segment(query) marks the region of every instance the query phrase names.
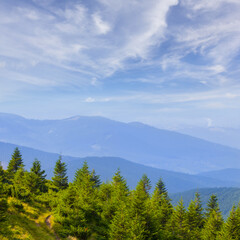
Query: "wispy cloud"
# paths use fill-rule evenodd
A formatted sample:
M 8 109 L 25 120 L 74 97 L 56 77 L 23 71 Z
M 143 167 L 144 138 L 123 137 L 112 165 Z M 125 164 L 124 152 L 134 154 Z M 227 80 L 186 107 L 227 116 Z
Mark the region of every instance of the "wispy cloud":
M 107 105 L 116 116 L 116 109 L 110 104 L 119 104 L 123 107 L 129 103 L 138 108 L 145 104 L 161 111 L 170 111 L 181 112 L 184 104 L 189 108 L 215 110 L 223 109 L 230 104 L 236 108 L 239 97 L 240 57 L 240 4 L 239 0 L 203 0 L 199 1 L 187 0 L 178 0 L 120 1 L 116 0 L 70 1 L 44 0 L 20 1 L 13 0 L 1 2 L 0 15 L 0 29 L 1 33 L 0 42 L 0 95 L 2 100 L 9 100 L 16 94 L 23 98 L 31 91 L 30 97 L 34 97 L 34 93 L 51 96 L 68 97 L 72 94 L 82 96 L 77 101 L 92 107 L 98 104 Z M 103 112 L 98 106 L 95 111 Z

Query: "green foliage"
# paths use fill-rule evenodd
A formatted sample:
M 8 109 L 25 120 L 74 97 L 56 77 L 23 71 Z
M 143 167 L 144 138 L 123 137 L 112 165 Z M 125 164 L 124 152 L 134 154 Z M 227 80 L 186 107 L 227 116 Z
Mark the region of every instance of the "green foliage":
M 115 240 L 129 239 L 150 240 L 227 240 L 240 239 L 240 206 L 234 206 L 226 222 L 223 220 L 216 195 L 211 195 L 204 213 L 199 193 L 195 193 L 195 198 L 185 208 L 182 198 L 174 209 L 162 178 L 158 181 L 152 194 L 150 194 L 151 184 L 147 176 L 143 175 L 135 189 L 130 191 L 125 180 L 118 169 L 111 182 L 101 183 L 100 178 L 94 171 L 90 171 L 86 161 L 76 172 L 73 183 L 68 184 L 66 173 L 67 169 L 60 156 L 56 163 L 52 180 L 46 180 L 45 171 L 41 169 L 41 163 L 35 158 L 30 172 L 24 170 L 22 161 L 15 171 L 4 171 L 0 164 L 0 238 L 7 239 L 56 239 L 54 235 L 38 228 L 37 220 L 43 210 L 38 204 L 44 205 L 46 211 L 52 211 L 53 230 L 63 239 L 100 240 L 106 239 Z M 46 228 L 45 220 L 49 213 L 43 217 L 42 222 Z M 12 197 L 8 197 L 8 189 L 11 189 Z M 11 172 L 11 178 L 5 178 Z
M 166 238 L 167 234 L 167 228 L 166 226 L 170 219 L 173 212 L 173 208 L 167 193 L 167 191 L 164 184 L 162 180 L 160 179 L 156 186 L 153 194 L 152 197 L 148 203 L 148 210 L 151 220 L 152 229 L 151 230 L 152 239 L 162 239 Z
M 6 215 L 8 207 L 7 200 L 7 196 L 4 191 L 4 188 L 3 183 L 0 179 L 0 223 L 6 221 Z
M 214 194 L 212 194 L 207 204 L 206 213 L 205 213 L 207 218 L 208 217 L 209 217 L 213 211 L 218 212 L 220 212 L 218 201 L 217 196 Z
M 38 192 L 46 192 L 47 190 L 46 182 L 46 177 L 45 170 L 42 170 L 41 168 L 41 164 L 39 160 L 37 159 L 34 160 L 31 170 L 30 175 L 31 176 L 32 176 L 35 181 L 34 183 L 35 190 L 36 188 Z
M 168 226 L 170 231 L 171 238 L 174 239 L 189 239 L 188 222 L 188 218 L 186 210 L 183 204 L 183 200 L 181 199 L 175 209 L 172 215 Z
M 93 233 L 101 231 L 101 224 L 100 220 L 99 207 L 96 194 L 97 189 L 96 186 L 96 182 L 93 180 L 92 175 L 88 169 L 87 163 L 84 163 L 83 167 L 76 172 L 75 179 L 73 183 L 66 190 L 59 192 L 59 200 L 57 206 L 55 210 L 55 219 L 58 224 L 62 226 L 55 230 L 57 230 L 61 236 L 65 237 L 68 235 L 82 239 L 88 239 Z
M 199 193 L 197 193 L 195 194 L 195 198 L 189 205 L 187 215 L 187 220 L 190 238 L 193 239 L 200 239 L 200 234 L 201 230 L 203 227 L 204 221 L 203 214 L 203 210 L 201 202 Z
M 109 233 L 109 238 L 110 240 L 123 239 L 129 239 L 130 232 L 129 227 L 129 223 L 131 220 L 128 213 L 126 204 L 120 204 L 119 208 L 117 209 L 111 222 Z
M 24 167 L 23 163 L 22 156 L 19 149 L 16 147 L 13 153 L 10 161 L 9 162 L 7 170 L 9 180 L 10 179 L 12 179 L 14 175 L 17 171 L 19 169 Z
M 217 237 L 223 225 L 223 219 L 220 211 L 213 210 L 207 218 L 205 223 L 204 228 L 201 233 L 202 237 L 203 240 L 215 240 Z
M 229 216 L 220 233 L 218 238 L 216 239 L 226 240 L 224 239 L 232 240 L 239 239 L 240 237 L 240 209 L 238 205 L 237 209 L 235 206 L 233 206 Z
M 55 165 L 54 172 L 54 176 L 52 178 L 53 183 L 54 187 L 58 190 L 62 190 L 67 188 L 68 187 L 68 183 L 67 170 L 66 165 L 63 161 L 62 163 L 62 158 L 60 155 L 59 158 L 56 163 Z
M 214 194 L 216 197 L 217 195 L 217 201 L 223 217 L 226 220 L 229 215 L 230 212 L 233 205 L 233 204 L 237 205 L 239 203 L 240 199 L 240 188 L 234 188 L 221 187 L 217 188 L 208 188 L 193 190 L 188 191 L 181 193 L 170 194 L 170 196 L 172 200 L 172 205 L 176 205 L 180 198 L 182 197 L 184 201 L 184 206 L 187 207 L 194 198 L 196 190 L 201 195 L 201 199 L 204 210 L 208 208 L 207 204 L 208 204 L 210 196 Z
M 4 182 L 5 180 L 5 172 L 1 164 L 1 161 L 0 164 L 0 182 Z

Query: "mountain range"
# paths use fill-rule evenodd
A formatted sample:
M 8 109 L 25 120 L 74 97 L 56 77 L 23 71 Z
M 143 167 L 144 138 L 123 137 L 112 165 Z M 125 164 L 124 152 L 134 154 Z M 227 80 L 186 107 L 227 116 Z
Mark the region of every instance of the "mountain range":
M 68 171 L 69 181 L 73 180 L 76 170 L 82 167 L 83 162 L 86 161 L 91 169 L 95 169 L 96 173 L 100 176 L 102 181 L 110 181 L 112 177 L 119 167 L 122 175 L 126 178 L 129 187 L 133 190 L 144 173 L 150 178 L 153 189 L 158 180 L 162 178 L 166 185 L 169 192 L 180 192 L 196 188 L 223 187 L 240 186 L 238 182 L 215 179 L 210 177 L 197 175 L 193 175 L 160 169 L 138 164 L 121 158 L 111 157 L 88 157 L 82 158 L 66 156 L 62 156 L 64 162 L 66 162 Z M 12 144 L 0 142 L 0 160 L 5 168 L 6 168 L 13 152 L 16 147 L 20 149 L 26 169 L 29 170 L 35 157 L 41 161 L 42 168 L 46 171 L 48 180 L 53 176 L 53 172 L 56 160 L 59 158 L 59 154 L 41 151 L 26 147 L 19 146 Z
M 206 171 L 213 171 L 228 168 L 240 168 L 240 150 L 207 141 L 197 138 L 171 131 L 159 129 L 140 123 L 125 123 L 114 121 L 100 117 L 84 117 L 78 116 L 60 120 L 39 120 L 27 119 L 16 115 L 0 113 L 0 141 L 25 146 L 43 151 L 50 152 L 59 153 L 76 157 L 94 156 L 103 157 L 117 157 L 127 159 L 133 162 L 156 168 L 187 173 L 198 173 Z

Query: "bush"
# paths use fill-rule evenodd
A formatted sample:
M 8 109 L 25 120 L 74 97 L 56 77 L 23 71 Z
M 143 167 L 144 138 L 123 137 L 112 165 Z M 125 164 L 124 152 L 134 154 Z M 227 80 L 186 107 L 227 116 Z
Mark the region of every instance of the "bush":
M 22 202 L 20 200 L 13 198 L 10 200 L 9 207 L 10 207 L 15 209 L 19 211 L 20 212 L 24 212 L 24 208 Z

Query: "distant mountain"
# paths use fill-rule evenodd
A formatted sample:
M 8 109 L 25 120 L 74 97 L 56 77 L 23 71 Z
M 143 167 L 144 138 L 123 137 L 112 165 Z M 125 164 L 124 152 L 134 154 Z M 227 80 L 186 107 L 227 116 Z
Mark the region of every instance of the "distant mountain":
M 240 199 L 240 188 L 208 188 L 204 189 L 197 189 L 184 192 L 180 193 L 170 194 L 170 198 L 172 199 L 172 203 L 177 206 L 177 202 L 181 199 L 182 196 L 184 203 L 184 205 L 187 207 L 192 199 L 194 199 L 195 192 L 198 192 L 200 195 L 202 203 L 204 208 L 206 208 L 206 205 L 209 199 L 212 194 L 216 194 L 218 198 L 219 206 L 224 218 L 226 219 L 231 209 L 234 204 L 236 205 L 239 203 Z
M 172 170 L 182 172 L 195 173 L 226 168 L 240 168 L 240 150 L 235 149 L 216 144 L 182 134 L 177 133 L 172 131 L 162 130 L 139 123 L 123 123 L 99 117 L 80 117 L 78 116 L 61 120 L 32 120 L 9 114 L 0 114 L 0 141 L 22 145 L 50 152 L 55 152 L 78 157 L 91 156 L 112 156 L 124 158 L 134 162 L 163 169 Z
M 240 185 L 240 169 L 233 169 L 229 168 L 231 169 L 224 169 L 216 171 L 203 172 L 198 174 L 198 176 L 202 176 L 209 177 L 220 180 L 220 181 L 224 181 L 226 180 L 234 182 L 239 183 L 239 187 Z
M 209 141 L 228 146 L 240 149 L 240 128 L 235 128 L 215 127 L 202 127 L 190 126 L 192 127 L 186 126 L 188 127 L 182 127 L 177 129 L 178 132 Z
M 144 173 L 152 180 L 151 181 L 153 188 L 160 177 L 161 177 L 167 186 L 169 192 L 175 192 L 184 191 L 195 188 L 223 186 L 235 186 L 234 183 L 226 181 L 221 181 L 206 177 L 192 175 L 170 171 L 153 168 L 128 161 L 124 159 L 111 157 L 93 157 L 79 158 L 67 156 L 63 156 L 63 161 L 67 163 L 69 180 L 72 181 L 76 170 L 81 167 L 84 161 L 87 161 L 91 169 L 95 169 L 96 173 L 100 175 L 102 181 L 110 180 L 118 168 L 120 168 L 122 175 L 127 179 L 128 185 L 133 189 Z M 42 164 L 42 168 L 46 170 L 49 179 L 52 177 L 54 167 L 59 155 L 54 153 L 49 153 L 25 147 L 19 146 L 20 150 L 22 154 L 27 171 L 29 170 L 35 157 L 38 158 Z M 16 145 L 0 142 L 0 160 L 6 169 L 6 167 Z

